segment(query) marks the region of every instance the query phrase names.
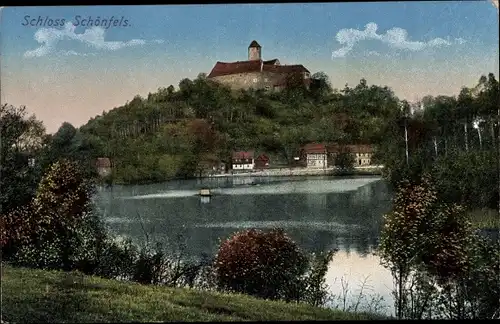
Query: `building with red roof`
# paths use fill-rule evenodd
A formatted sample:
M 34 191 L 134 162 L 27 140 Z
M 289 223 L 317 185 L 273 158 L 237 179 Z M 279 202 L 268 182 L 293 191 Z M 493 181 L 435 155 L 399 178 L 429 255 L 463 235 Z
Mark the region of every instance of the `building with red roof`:
M 372 164 L 372 159 L 374 152 L 374 146 L 367 144 L 346 144 L 330 143 L 326 144 L 320 143 L 308 143 L 301 148 L 300 153 L 300 159 L 305 166 L 311 168 L 327 168 L 329 164 L 332 165 L 339 154 L 348 153 L 352 155 L 355 161 L 355 166 L 368 166 Z
M 230 62 L 217 62 L 208 76 L 208 78 L 229 86 L 234 89 L 247 89 L 252 88 L 256 89 L 279 90 L 285 87 L 290 77 L 294 77 L 301 78 L 307 87 L 310 83 L 310 71 L 302 65 L 282 65 L 278 59 L 274 59 L 265 61 L 262 58 L 262 48 L 254 39 L 248 47 L 248 60 L 244 61 Z
M 270 158 L 266 154 L 262 153 L 255 159 L 255 168 L 258 169 L 264 169 L 269 168 L 270 164 Z
M 303 146 L 301 154 L 305 159 L 306 163 L 306 167 L 311 168 L 328 168 L 328 162 L 327 149 L 325 145 L 320 143 L 310 143 Z
M 240 151 L 236 152 L 233 152 L 231 157 L 232 167 L 233 170 L 250 170 L 254 169 L 255 166 L 254 153 L 253 151 Z

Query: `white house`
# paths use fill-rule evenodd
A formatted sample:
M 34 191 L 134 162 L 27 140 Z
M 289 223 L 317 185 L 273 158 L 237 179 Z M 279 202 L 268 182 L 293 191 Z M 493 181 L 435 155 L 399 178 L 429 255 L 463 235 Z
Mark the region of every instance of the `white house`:
M 326 147 L 322 144 L 316 144 L 312 143 L 304 146 L 303 149 L 303 155 L 305 155 L 306 163 L 307 168 L 328 168 L 327 154 Z
M 242 151 L 238 152 L 233 152 L 232 157 L 232 169 L 235 170 L 252 170 L 255 168 L 255 164 L 254 153 L 253 151 L 246 152 Z

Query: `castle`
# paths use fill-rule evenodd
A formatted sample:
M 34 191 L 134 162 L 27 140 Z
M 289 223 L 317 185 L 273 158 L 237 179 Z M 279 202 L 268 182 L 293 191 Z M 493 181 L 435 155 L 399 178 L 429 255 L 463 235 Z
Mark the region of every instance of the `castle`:
M 229 86 L 233 89 L 247 89 L 252 88 L 257 89 L 276 90 L 280 90 L 286 87 L 287 78 L 292 74 L 302 74 L 307 87 L 310 82 L 310 72 L 302 65 L 281 65 L 279 60 L 275 59 L 266 61 L 262 60 L 262 48 L 254 39 L 248 47 L 248 61 L 226 62 L 217 62 L 208 76 L 208 78 Z

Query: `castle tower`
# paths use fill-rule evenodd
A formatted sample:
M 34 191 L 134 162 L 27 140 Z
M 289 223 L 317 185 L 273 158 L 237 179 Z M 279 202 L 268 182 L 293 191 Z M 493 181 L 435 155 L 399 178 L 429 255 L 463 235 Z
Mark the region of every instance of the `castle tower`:
M 254 60 L 261 60 L 261 46 L 256 42 L 258 41 L 253 40 L 249 46 L 248 49 L 248 59 L 249 61 Z

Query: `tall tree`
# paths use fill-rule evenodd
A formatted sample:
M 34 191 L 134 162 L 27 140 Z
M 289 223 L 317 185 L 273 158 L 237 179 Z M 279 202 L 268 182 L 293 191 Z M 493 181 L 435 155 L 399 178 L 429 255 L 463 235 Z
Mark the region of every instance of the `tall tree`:
M 18 107 L 6 104 L 0 106 L 0 213 L 5 214 L 15 208 L 25 204 L 30 201 L 34 193 L 34 189 L 41 176 L 42 171 L 38 159 L 39 155 L 44 146 L 45 140 L 45 129 L 42 123 L 37 120 L 35 116 L 28 116 L 24 106 Z M 30 164 L 30 158 L 34 158 L 35 164 Z

